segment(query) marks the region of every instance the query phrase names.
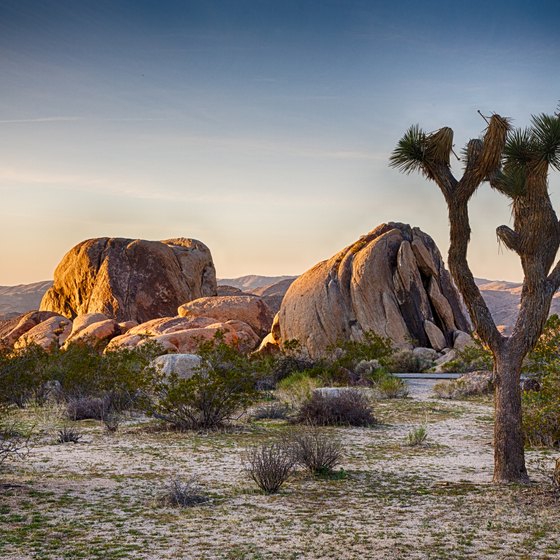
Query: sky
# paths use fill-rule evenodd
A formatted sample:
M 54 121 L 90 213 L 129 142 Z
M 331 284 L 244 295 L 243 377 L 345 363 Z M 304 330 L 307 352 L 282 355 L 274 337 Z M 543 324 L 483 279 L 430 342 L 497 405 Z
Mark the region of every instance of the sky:
M 389 155 L 404 131 L 416 122 L 429 132 L 446 125 L 454 129 L 456 151 L 483 132 L 485 123 L 476 110 L 512 117 L 515 126 L 527 126 L 531 114 L 553 113 L 560 100 L 560 4 L 559 0 L 443 2 L 424 1 L 166 0 L 0 0 L 0 286 L 51 279 L 56 265 L 70 248 L 86 238 L 112 236 L 149 239 L 198 238 L 210 247 L 219 277 L 299 274 L 332 255 L 384 221 L 399 221 L 420 227 L 434 238 L 445 258 L 448 242 L 447 213 L 440 191 L 420 176 L 405 176 L 388 166 Z M 522 277 L 517 258 L 496 242 L 495 227 L 512 222 L 508 202 L 484 184 L 471 203 L 472 240 L 469 256 L 472 270 L 477 277 L 518 281 Z M 553 203 L 560 206 L 560 177 L 549 177 Z

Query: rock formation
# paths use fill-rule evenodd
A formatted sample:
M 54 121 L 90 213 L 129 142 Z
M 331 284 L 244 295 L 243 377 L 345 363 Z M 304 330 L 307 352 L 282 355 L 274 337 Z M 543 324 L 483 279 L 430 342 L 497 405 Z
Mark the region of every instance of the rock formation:
M 259 297 L 247 295 L 232 295 L 230 296 L 223 296 L 200 298 L 181 305 L 178 310 L 179 316 L 191 318 L 204 317 L 210 317 L 220 321 L 239 320 L 246 323 L 262 338 L 269 332 L 273 321 L 273 316 L 267 304 Z
M 179 305 L 200 297 L 216 295 L 217 291 L 215 272 L 210 251 L 204 244 L 197 240 L 181 238 L 162 241 L 135 240 L 119 238 L 98 238 L 84 241 L 73 248 L 65 255 L 55 271 L 54 282 L 41 301 L 40 310 L 52 311 L 72 319 L 78 315 L 94 313 L 101 313 L 119 322 L 133 320 L 141 323 L 154 318 L 173 315 Z
M 321 356 L 329 345 L 345 339 L 360 339 L 366 330 L 388 338 L 400 347 L 422 346 L 441 351 L 443 346 L 452 347 L 457 331 L 470 331 L 469 324 L 462 310 L 459 298 L 434 241 L 419 229 L 398 223 L 388 223 L 381 225 L 329 259 L 318 264 L 294 281 L 286 293 L 270 335 L 264 340 L 268 348 L 273 343 L 280 346 L 287 340 L 296 339 L 312 358 Z

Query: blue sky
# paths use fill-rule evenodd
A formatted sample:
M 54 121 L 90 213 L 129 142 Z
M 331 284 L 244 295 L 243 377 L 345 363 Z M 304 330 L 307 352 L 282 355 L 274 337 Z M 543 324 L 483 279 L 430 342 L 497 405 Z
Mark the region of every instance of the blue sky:
M 239 1 L 52 1 L 0 0 L 0 286 L 47 279 L 67 249 L 85 238 L 105 236 L 158 239 L 180 236 L 199 238 L 211 248 L 219 277 L 247 274 L 299 274 L 386 220 L 415 224 L 433 236 L 445 255 L 448 239 L 446 210 L 437 188 L 418 176 L 404 176 L 387 166 L 389 154 L 405 129 L 416 122 L 429 131 L 445 125 L 454 128 L 457 151 L 485 128 L 477 110 L 511 116 L 518 127 L 528 124 L 530 113 L 553 112 L 560 98 L 560 3 L 556 1 L 511 2 Z M 483 185 L 472 204 L 473 241 L 470 254 L 473 271 L 481 277 L 517 280 L 521 275 L 516 259 L 497 246 L 494 229 L 510 220 L 508 203 Z M 558 175 L 550 177 L 554 203 L 560 203 Z

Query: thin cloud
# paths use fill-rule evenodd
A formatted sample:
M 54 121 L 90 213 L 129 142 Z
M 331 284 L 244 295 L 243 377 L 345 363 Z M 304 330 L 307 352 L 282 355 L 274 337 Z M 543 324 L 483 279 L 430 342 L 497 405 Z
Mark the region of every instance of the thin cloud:
M 82 122 L 86 121 L 93 122 L 136 122 L 159 121 L 169 120 L 168 119 L 162 118 L 135 117 L 97 118 L 92 118 L 72 116 L 54 116 L 52 117 L 42 117 L 19 119 L 8 119 L 0 120 L 0 124 L 16 124 L 39 123 L 75 122 Z

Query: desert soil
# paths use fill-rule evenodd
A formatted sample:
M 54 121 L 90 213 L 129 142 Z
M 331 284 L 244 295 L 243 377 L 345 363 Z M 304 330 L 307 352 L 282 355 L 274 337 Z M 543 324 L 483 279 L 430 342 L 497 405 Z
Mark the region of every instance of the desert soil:
M 339 439 L 344 449 L 343 472 L 332 478 L 317 478 L 299 470 L 278 495 L 261 495 L 243 470 L 243 451 L 290 429 L 284 421 L 247 422 L 230 431 L 215 433 L 179 433 L 160 429 L 142 419 L 131 419 L 114 435 L 108 435 L 97 421 L 74 422 L 85 436 L 79 444 L 55 444 L 55 435 L 62 421 L 56 411 L 26 412 L 26 419 L 35 422 L 39 436 L 25 461 L 3 466 L 0 495 L 0 558 L 7 559 L 285 559 L 560 559 L 560 503 L 546 483 L 541 461 L 550 466 L 555 455 L 540 451 L 528 451 L 528 463 L 536 483 L 525 487 L 492 485 L 492 408 L 489 400 L 453 402 L 433 399 L 425 386 L 415 386 L 412 398 L 380 401 L 374 404 L 379 425 L 372 428 L 329 428 L 324 431 Z M 208 503 L 188 508 L 163 506 L 160 498 L 174 478 L 196 478 L 211 499 Z M 413 447 L 405 445 L 407 433 L 425 423 L 429 435 L 424 445 Z

